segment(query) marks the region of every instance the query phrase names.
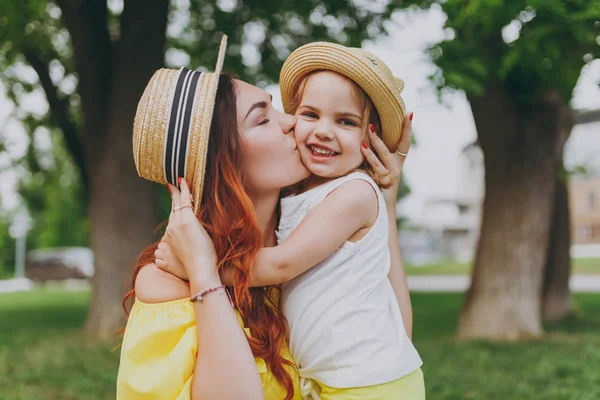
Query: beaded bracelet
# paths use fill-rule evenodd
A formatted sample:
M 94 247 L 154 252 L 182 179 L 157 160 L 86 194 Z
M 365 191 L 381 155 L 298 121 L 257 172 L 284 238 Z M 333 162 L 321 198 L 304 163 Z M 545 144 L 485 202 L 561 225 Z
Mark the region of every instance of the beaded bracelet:
M 227 293 L 228 298 L 231 305 L 234 306 L 233 302 L 229 294 L 229 293 L 224 285 L 217 285 L 219 286 L 212 287 L 201 291 L 190 298 L 190 302 L 202 302 L 203 300 L 203 296 L 204 296 L 212 292 L 222 289 L 221 293 L 219 294 Z

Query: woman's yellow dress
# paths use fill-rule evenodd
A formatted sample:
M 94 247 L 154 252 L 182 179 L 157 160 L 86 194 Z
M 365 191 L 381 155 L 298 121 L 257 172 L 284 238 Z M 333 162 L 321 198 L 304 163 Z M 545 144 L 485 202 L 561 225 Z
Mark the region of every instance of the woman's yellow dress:
M 131 310 L 122 344 L 120 363 L 117 381 L 117 400 L 157 399 L 191 400 L 191 386 L 197 351 L 197 338 L 195 318 L 193 306 L 187 298 L 163 303 L 149 304 L 136 300 Z M 282 400 L 287 393 L 272 374 L 264 360 L 255 359 L 265 392 L 265 400 Z M 294 367 L 290 372 L 294 385 L 294 400 L 302 399 L 298 386 L 299 382 L 298 373 Z M 292 360 L 289 350 L 285 348 L 283 357 Z M 248 336 L 250 330 L 244 328 Z M 237 316 L 243 326 L 241 318 Z

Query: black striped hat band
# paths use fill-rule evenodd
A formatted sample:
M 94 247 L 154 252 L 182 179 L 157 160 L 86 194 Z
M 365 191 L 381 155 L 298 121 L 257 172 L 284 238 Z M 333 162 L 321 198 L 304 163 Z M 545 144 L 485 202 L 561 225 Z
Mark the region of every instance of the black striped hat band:
M 166 181 L 172 185 L 179 187 L 178 180 L 179 176 L 185 178 L 190 133 L 191 117 L 198 85 L 200 77 L 202 73 L 185 68 L 181 68 L 177 81 L 175 91 L 170 109 L 170 115 L 166 131 L 164 162 L 164 168 Z

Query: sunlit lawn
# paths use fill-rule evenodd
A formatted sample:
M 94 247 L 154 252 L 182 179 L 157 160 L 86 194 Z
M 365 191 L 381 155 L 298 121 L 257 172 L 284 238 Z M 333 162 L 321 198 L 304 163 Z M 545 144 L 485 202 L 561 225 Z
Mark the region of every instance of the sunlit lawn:
M 462 294 L 413 294 L 415 321 L 415 342 L 425 362 L 424 369 L 429 400 L 445 399 L 568 400 L 600 399 L 600 295 L 575 295 L 579 315 L 564 323 L 547 328 L 548 333 L 543 340 L 515 344 L 461 343 L 453 338 Z M 37 292 L 0 295 L 0 400 L 73 399 L 113 399 L 119 351 L 112 351 L 117 341 L 110 344 L 100 344 L 87 339 L 79 330 L 84 320 L 89 294 L 85 292 Z
M 99 344 L 89 340 L 79 330 L 84 321 L 89 296 L 89 292 L 37 292 L 28 293 L 0 294 L 0 399 L 7 400 L 70 399 L 115 399 L 114 389 L 119 353 L 112 350 L 117 341 L 113 345 Z
M 409 264 L 406 267 L 407 274 L 412 275 L 461 275 L 470 274 L 472 267 L 472 263 L 462 263 L 451 261 L 443 261 L 437 263 L 427 264 L 418 266 Z M 580 258 L 572 260 L 573 274 L 600 274 L 600 258 Z
M 484 400 L 585 400 L 600 399 L 600 309 L 600 294 L 581 294 L 575 296 L 577 316 L 563 323 L 546 327 L 547 333 L 543 340 L 509 344 L 496 344 L 483 342 L 473 343 L 460 342 L 453 338 L 457 323 L 457 315 L 463 295 L 453 294 L 413 294 L 415 321 L 414 340 L 425 362 L 424 368 L 428 399 L 463 400 L 471 399 Z

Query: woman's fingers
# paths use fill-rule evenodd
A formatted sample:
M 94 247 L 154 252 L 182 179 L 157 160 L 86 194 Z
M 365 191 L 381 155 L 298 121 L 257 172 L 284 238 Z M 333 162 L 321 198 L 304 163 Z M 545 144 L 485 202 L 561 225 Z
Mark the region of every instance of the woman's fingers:
M 191 196 L 188 184 L 187 184 L 186 180 L 180 177 L 179 179 L 180 191 L 180 207 L 184 207 L 191 206 Z
M 412 117 L 413 113 L 411 112 L 406 115 L 404 120 L 402 136 L 397 148 L 400 151 L 405 154 L 407 154 L 409 150 L 410 146 L 412 142 Z
M 179 178 L 179 180 L 181 191 L 181 203 L 180 210 L 182 221 L 197 222 L 196 217 L 193 211 L 192 201 L 192 197 L 190 193 L 188 185 L 184 178 Z
M 181 220 L 179 211 L 181 208 L 182 202 L 180 189 L 173 185 L 167 184 L 172 197 L 172 205 L 171 212 L 169 218 L 169 223 L 167 227 L 167 234 L 170 226 L 171 227 L 175 225 L 180 224 Z
M 372 145 L 375 150 L 378 157 L 385 165 L 386 162 L 386 158 L 390 157 L 391 155 L 390 151 L 379 136 L 373 131 L 369 130 L 369 139 Z
M 179 189 L 175 186 L 173 185 L 169 185 L 169 187 L 171 194 L 174 206 L 179 207 L 181 204 L 181 193 Z
M 389 187 L 392 183 L 392 179 L 390 177 L 390 171 L 382 163 L 374 152 L 370 148 L 366 148 L 362 145 L 362 152 L 365 157 L 371 166 L 372 169 L 375 174 L 374 178 L 378 185 L 385 189 Z
M 171 194 L 172 200 L 172 212 L 179 207 L 180 207 L 181 203 L 181 195 L 180 191 L 176 186 L 169 184 L 167 185 Z
M 361 146 L 362 153 L 365 157 L 371 166 L 373 170 L 377 175 L 382 176 L 386 175 L 389 171 L 385 167 L 377 156 L 369 147 Z
M 196 278 L 209 276 L 213 278 L 217 273 L 216 262 L 217 257 L 212 240 L 193 212 L 192 199 L 189 187 L 183 178 L 179 178 L 179 189 L 171 186 L 173 201 L 173 208 L 167 229 L 163 238 L 164 244 L 159 244 L 156 254 L 161 257 L 157 257 L 159 267 L 178 277 L 185 279 L 191 276 Z

